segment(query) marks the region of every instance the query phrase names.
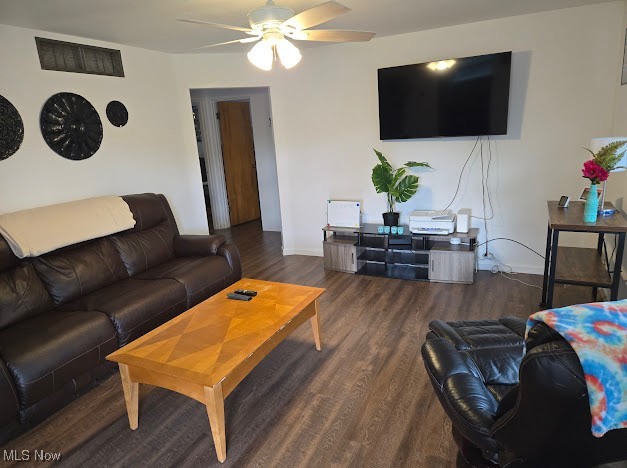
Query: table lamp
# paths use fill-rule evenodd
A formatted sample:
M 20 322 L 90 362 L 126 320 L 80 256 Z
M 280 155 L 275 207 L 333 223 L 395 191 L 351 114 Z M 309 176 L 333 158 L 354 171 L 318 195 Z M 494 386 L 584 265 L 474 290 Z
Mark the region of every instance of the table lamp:
M 590 147 L 589 149 L 595 154 L 604 147 L 612 143 L 619 141 L 627 141 L 627 137 L 605 137 L 603 138 L 595 138 L 591 140 Z M 623 152 L 621 160 L 617 163 L 615 168 L 610 172 L 619 172 L 627 170 L 627 143 L 617 151 L 618 153 Z M 605 199 L 607 179 L 603 184 L 603 190 L 600 203 L 599 214 L 603 216 L 614 214 L 614 209 L 605 209 Z

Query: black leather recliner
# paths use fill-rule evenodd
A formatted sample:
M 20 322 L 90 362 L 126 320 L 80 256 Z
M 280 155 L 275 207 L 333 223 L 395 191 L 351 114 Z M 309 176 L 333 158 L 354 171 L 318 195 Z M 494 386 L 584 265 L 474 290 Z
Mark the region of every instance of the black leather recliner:
M 463 458 L 474 466 L 528 467 L 591 467 L 606 463 L 627 460 L 627 429 L 612 430 L 599 439 L 591 435 L 591 419 L 587 391 L 582 368 L 576 353 L 562 337 L 544 324 L 536 324 L 530 331 L 528 339 L 524 341 L 525 320 L 507 317 L 498 321 L 452 322 L 433 321 L 430 325 L 430 331 L 422 348 L 422 357 L 436 393 L 453 426 L 453 435 Z

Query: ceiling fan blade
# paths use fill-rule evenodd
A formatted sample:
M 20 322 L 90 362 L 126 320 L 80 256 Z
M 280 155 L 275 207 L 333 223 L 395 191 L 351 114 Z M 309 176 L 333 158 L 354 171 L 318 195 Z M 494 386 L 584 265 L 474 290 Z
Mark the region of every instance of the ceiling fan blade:
M 241 27 L 216 23 L 200 20 L 180 18 L 177 18 L 177 21 L 207 25 L 227 29 L 245 32 L 250 34 L 251 33 L 257 34 L 257 32 L 252 30 L 253 29 Z
M 235 40 L 219 43 L 207 45 L 179 52 L 180 53 L 190 52 L 192 51 L 215 47 L 229 44 L 238 43 L 248 43 L 255 42 L 261 39 L 261 35 L 257 37 L 254 37 Z
M 307 30 L 303 31 L 298 31 L 287 35 L 296 40 L 314 41 L 333 42 L 365 42 L 370 40 L 377 34 L 373 32 L 357 31 L 325 30 Z
M 334 1 L 330 1 L 304 11 L 283 22 L 281 26 L 291 27 L 297 30 L 303 30 L 329 21 L 352 10 Z

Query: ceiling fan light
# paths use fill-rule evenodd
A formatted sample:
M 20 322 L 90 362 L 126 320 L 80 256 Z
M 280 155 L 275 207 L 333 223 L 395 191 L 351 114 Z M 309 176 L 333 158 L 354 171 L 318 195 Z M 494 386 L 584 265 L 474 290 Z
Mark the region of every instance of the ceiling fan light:
M 286 39 L 281 39 L 276 45 L 277 53 L 282 64 L 286 69 L 291 69 L 300 62 L 302 56 L 298 48 Z
M 250 62 L 255 66 L 261 69 L 267 71 L 271 71 L 274 57 L 272 46 L 265 41 L 262 41 L 258 43 L 248 52 L 247 56 Z

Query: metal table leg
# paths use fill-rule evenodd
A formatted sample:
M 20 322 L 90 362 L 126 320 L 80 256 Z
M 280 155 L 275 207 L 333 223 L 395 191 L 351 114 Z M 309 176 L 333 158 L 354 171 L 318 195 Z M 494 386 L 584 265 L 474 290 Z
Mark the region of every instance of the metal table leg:
M 625 231 L 618 234 L 618 243 L 616 251 L 614 270 L 612 279 L 611 296 L 611 301 L 616 301 L 618 298 L 618 292 L 620 284 L 621 276 L 621 271 L 625 240 L 626 235 Z
M 604 237 L 604 233 L 600 233 L 599 232 L 598 237 L 597 249 L 599 256 L 603 256 Z M 593 300 L 597 300 L 598 287 L 595 285 L 592 289 Z
M 551 246 L 552 230 L 549 224 L 547 231 L 547 236 L 545 258 L 545 263 L 543 281 L 542 296 L 540 306 L 545 306 L 546 304 L 547 293 L 548 279 L 549 268 L 551 253 Z
M 548 278 L 547 289 L 547 294 L 546 307 L 550 309 L 553 307 L 553 296 L 555 280 L 556 273 L 557 255 L 559 232 L 558 230 L 553 230 L 552 236 L 550 256 L 550 261 Z

